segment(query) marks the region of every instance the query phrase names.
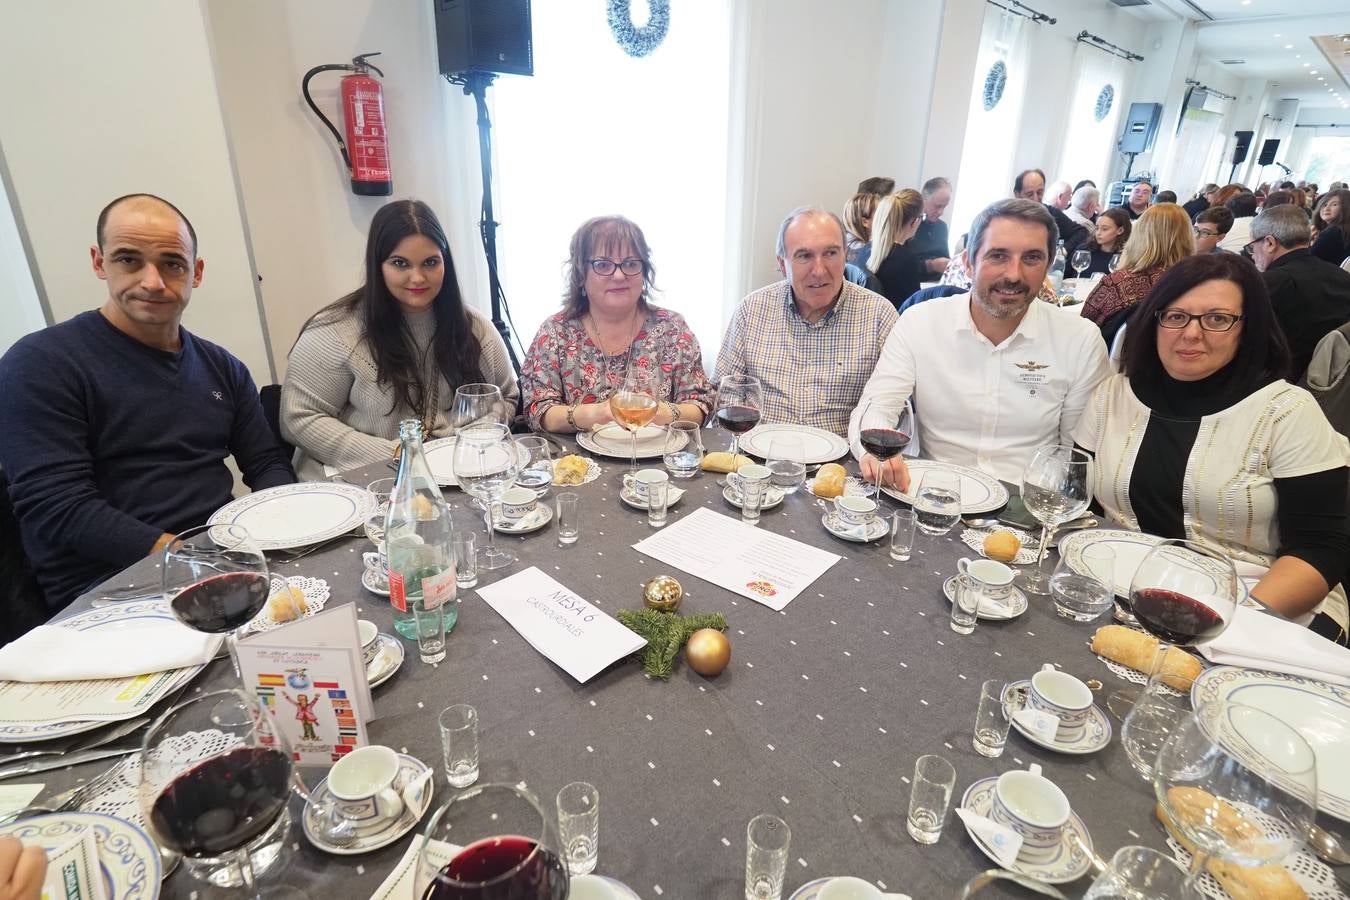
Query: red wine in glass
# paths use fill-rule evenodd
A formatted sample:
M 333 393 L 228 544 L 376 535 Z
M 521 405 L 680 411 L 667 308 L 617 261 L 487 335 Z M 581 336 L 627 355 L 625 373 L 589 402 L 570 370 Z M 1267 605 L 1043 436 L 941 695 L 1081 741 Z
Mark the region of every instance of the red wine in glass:
M 563 863 L 557 855 L 526 837 L 510 835 L 488 838 L 472 843 L 455 856 L 442 871 L 445 878 L 432 882 L 422 900 L 563 900 L 568 890 L 568 881 Z
M 292 765 L 287 755 L 278 749 L 259 747 L 240 747 L 206 759 L 175 777 L 156 799 L 150 812 L 151 825 L 158 836 L 173 849 L 192 857 L 219 856 L 244 846 L 270 828 L 285 807 L 288 799 Z
M 910 436 L 904 432 L 896 429 L 882 428 L 866 428 L 860 432 L 860 442 L 865 451 L 881 461 L 889 460 L 900 453 L 909 444 Z
M 720 424 L 728 430 L 737 435 L 743 434 L 757 425 L 761 417 L 761 411 L 753 407 L 738 405 L 730 405 L 718 410 L 717 417 Z
M 197 631 L 217 634 L 231 632 L 252 620 L 266 603 L 270 588 L 269 578 L 264 574 L 256 572 L 234 572 L 211 576 L 186 587 L 173 597 L 171 604 L 174 614 L 185 624 Z
M 1158 588 L 1145 588 L 1132 592 L 1130 610 L 1143 627 L 1158 638 L 1178 646 L 1190 646 L 1212 639 L 1222 632 L 1226 623 L 1220 614 L 1206 605 L 1179 592 Z

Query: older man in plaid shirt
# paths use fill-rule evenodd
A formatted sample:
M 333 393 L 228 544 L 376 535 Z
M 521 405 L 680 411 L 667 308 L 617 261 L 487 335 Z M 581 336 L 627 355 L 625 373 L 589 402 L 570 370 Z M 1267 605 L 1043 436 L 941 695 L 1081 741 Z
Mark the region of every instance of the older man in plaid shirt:
M 894 307 L 883 297 L 845 280 L 845 232 L 837 215 L 816 207 L 801 207 L 790 212 L 780 225 L 777 242 L 777 264 L 785 279 L 751 293 L 741 303 L 729 325 L 716 366 L 716 377 L 750 375 L 762 382 L 762 422 L 804 424 L 846 435 L 849 419 L 897 317 Z

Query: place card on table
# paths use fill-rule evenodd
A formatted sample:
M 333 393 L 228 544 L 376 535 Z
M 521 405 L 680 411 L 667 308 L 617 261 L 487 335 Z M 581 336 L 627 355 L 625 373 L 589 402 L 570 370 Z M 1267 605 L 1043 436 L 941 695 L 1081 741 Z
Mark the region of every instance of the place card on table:
M 647 641 L 534 566 L 504 579 L 477 589 L 477 593 L 533 647 L 581 683 L 585 682 L 612 663 L 633 653 L 645 645 Z
M 355 605 L 343 604 L 239 642 L 237 646 L 242 683 L 274 714 L 278 729 L 289 738 L 296 760 L 303 765 L 330 765 L 350 751 L 368 743 L 366 723 L 375 717 L 361 647 Z
M 740 521 L 705 508 L 700 508 L 666 527 L 656 534 L 633 545 L 634 549 L 702 579 L 777 610 L 782 609 L 842 557 L 835 554 Z

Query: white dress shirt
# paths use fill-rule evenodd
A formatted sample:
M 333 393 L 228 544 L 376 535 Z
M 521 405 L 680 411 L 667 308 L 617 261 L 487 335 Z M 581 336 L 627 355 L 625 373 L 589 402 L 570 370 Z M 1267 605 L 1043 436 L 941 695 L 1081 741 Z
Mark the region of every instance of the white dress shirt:
M 1229 231 L 1218 244 L 1218 248 L 1235 253 L 1241 253 L 1246 244 L 1251 241 L 1251 227 L 1254 217 L 1235 218 L 1233 225 Z
M 925 457 L 977 468 L 1006 482 L 1018 483 L 1034 451 L 1041 446 L 1071 443 L 1074 430 L 1095 386 L 1111 373 L 1106 347 L 1096 326 L 1073 311 L 1034 300 L 1014 333 L 996 346 L 976 328 L 970 313 L 970 293 L 925 302 L 909 309 L 893 329 L 849 422 L 849 441 L 856 458 L 864 455 L 859 440 L 862 413 L 874 398 L 881 402 L 871 410 L 878 420 L 898 415 L 906 399 L 912 395 Z

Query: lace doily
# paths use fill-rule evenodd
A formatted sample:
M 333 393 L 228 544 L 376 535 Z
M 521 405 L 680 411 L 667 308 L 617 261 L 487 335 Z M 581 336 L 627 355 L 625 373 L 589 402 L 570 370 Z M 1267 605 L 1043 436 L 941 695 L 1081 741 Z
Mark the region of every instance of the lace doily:
M 557 490 L 565 490 L 574 487 L 591 483 L 597 479 L 602 473 L 601 466 L 593 459 L 581 457 L 587 464 L 587 468 L 580 482 L 574 483 L 563 483 L 555 480 L 550 486 Z M 554 460 L 555 478 L 557 465 L 561 460 Z
M 78 807 L 80 811 L 108 814 L 145 828 L 139 802 L 139 789 L 141 773 L 140 753 L 128 755 L 95 793 L 84 798 Z M 190 733 L 167 739 L 160 747 L 170 750 L 174 764 L 183 765 L 217 754 L 240 742 L 239 736 L 213 730 Z
M 1340 890 L 1332 870 L 1304 846 L 1281 862 L 1311 900 L 1346 900 L 1346 894 Z M 1244 804 L 1235 804 L 1250 818 L 1268 833 L 1288 833 L 1288 829 L 1280 822 Z M 1212 900 L 1230 900 L 1230 896 L 1207 869 L 1198 882 L 1202 893 Z M 1168 834 L 1167 844 L 1177 861 L 1189 871 L 1192 854 Z
M 306 610 L 299 618 L 307 618 L 314 615 L 323 608 L 330 595 L 329 585 L 326 580 L 307 576 L 292 576 L 287 578 L 288 585 L 301 589 L 305 603 Z M 249 623 L 248 633 L 254 634 L 268 631 L 288 622 L 279 622 L 272 618 L 269 606 L 264 606 L 263 610 Z
M 1139 685 L 1146 685 L 1148 681 L 1148 675 L 1098 655 L 1098 659 L 1113 673 L 1123 680 Z M 1158 689 L 1166 696 L 1181 697 L 1182 693 L 1165 684 L 1161 684 Z
M 1037 560 L 1038 539 L 1016 528 L 1000 526 L 995 528 L 982 530 L 970 528 L 964 529 L 961 535 L 961 540 L 969 547 L 981 555 L 987 557 L 983 549 L 984 540 L 990 535 L 999 531 L 1005 531 L 1015 536 L 1022 545 L 1012 563 L 1016 565 L 1033 565 Z

